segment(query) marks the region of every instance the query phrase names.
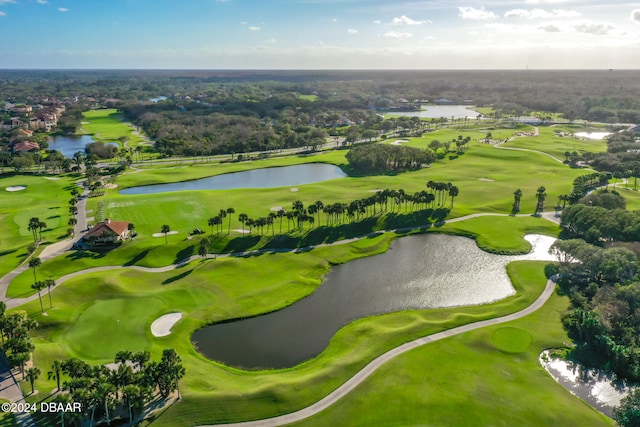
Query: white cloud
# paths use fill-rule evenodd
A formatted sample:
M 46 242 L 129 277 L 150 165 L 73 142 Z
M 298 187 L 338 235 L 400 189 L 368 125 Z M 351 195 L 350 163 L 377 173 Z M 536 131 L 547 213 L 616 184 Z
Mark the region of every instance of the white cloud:
M 557 32 L 559 32 L 562 30 L 557 26 L 552 24 L 548 24 L 539 28 L 545 32 L 553 33 Z
M 358 32 L 358 30 L 357 29 L 353 29 L 349 28 L 347 31 L 347 33 L 352 34 L 357 34 Z
M 382 23 L 382 21 L 380 20 L 376 20 L 372 22 L 377 25 L 383 24 Z
M 38 4 L 46 4 L 49 2 L 46 0 L 36 0 Z
M 240 25 L 246 25 L 249 23 L 246 21 L 242 21 L 241 20 Z
M 64 12 L 68 12 L 69 9 L 67 8 L 61 7 L 57 9 L 59 10 L 57 11 Z
M 259 26 L 250 26 L 249 29 L 251 31 L 260 31 L 261 29 L 261 27 Z
M 522 18 L 534 19 L 549 18 L 572 18 L 581 16 L 581 13 L 575 11 L 571 11 L 556 9 L 549 11 L 542 9 L 537 8 L 532 10 L 520 9 L 514 9 L 508 11 L 504 13 L 505 18 L 515 18 L 513 17 Z
M 400 17 L 396 17 L 390 22 L 394 25 L 421 25 L 430 21 L 424 21 L 426 20 L 417 21 L 412 19 L 404 15 Z
M 6 13 L 2 11 L 0 11 L 0 16 L 6 16 Z
M 389 31 L 383 35 L 383 37 L 399 39 L 405 39 L 413 37 L 414 36 L 410 33 L 403 33 L 395 31 Z
M 14 4 L 17 2 L 14 0 L 0 0 L 0 5 L 7 4 Z
M 592 23 L 587 22 L 583 23 L 577 24 L 572 27 L 578 32 L 581 33 L 585 33 L 597 35 L 605 35 L 609 33 L 609 32 L 615 28 L 612 25 L 604 23 Z
M 332 18 L 332 22 L 336 23 L 337 21 L 337 19 L 336 18 Z
M 572 0 L 526 0 L 526 3 L 531 4 L 554 4 L 570 2 Z
M 638 23 L 640 23 L 640 9 L 634 9 L 631 13 L 630 18 L 633 22 Z
M 277 43 L 276 39 L 275 38 L 272 38 L 265 40 L 265 43 L 270 44 L 272 45 Z
M 494 12 L 486 11 L 484 8 L 478 9 L 471 7 L 458 7 L 459 11 L 459 16 L 464 19 L 479 20 L 485 20 L 494 19 L 498 17 Z

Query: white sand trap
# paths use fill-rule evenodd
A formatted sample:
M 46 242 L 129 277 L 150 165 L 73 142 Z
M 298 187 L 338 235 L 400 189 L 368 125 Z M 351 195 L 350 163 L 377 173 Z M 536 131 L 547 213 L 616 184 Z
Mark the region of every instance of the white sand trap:
M 114 189 L 118 187 L 118 185 L 116 184 L 110 184 L 112 183 L 104 185 L 105 188 L 110 189 Z
M 49 180 L 58 180 L 61 178 L 55 177 L 44 177 L 44 179 Z
M 486 182 L 494 182 L 495 180 L 487 178 L 480 178 L 479 181 Z
M 165 233 L 155 233 L 151 236 L 156 237 L 163 237 L 165 236 Z M 178 231 L 169 231 L 166 235 L 173 235 L 178 234 Z
M 397 140 L 392 142 L 391 141 L 390 145 L 401 145 L 403 143 L 410 142 L 407 140 Z
M 284 208 L 281 206 L 274 206 L 270 208 L 270 211 L 272 211 L 276 212 Z
M 156 319 L 151 325 L 151 330 L 152 334 L 156 337 L 162 337 L 167 336 L 171 334 L 171 329 L 182 317 L 182 313 L 178 312 L 174 313 L 170 313 L 162 316 Z
M 373 190 L 368 190 L 368 192 L 375 193 L 382 191 L 384 190 L 380 189 L 371 189 Z
M 28 187 L 24 186 L 9 186 L 11 187 L 6 187 L 6 191 L 13 192 L 21 191 L 26 189 Z
M 294 188 L 296 187 L 292 188 L 289 190 L 292 192 L 298 192 L 298 188 Z

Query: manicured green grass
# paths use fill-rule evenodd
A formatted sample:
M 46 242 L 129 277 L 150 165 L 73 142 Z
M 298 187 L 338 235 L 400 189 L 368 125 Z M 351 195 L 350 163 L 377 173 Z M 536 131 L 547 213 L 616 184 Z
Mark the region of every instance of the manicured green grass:
M 314 417 L 293 425 L 304 426 L 342 425 L 347 426 L 393 425 L 462 426 L 555 426 L 564 425 L 613 426 L 614 422 L 579 400 L 552 379 L 539 364 L 538 355 L 546 348 L 564 346 L 568 339 L 561 326 L 560 313 L 567 308 L 567 298 L 554 295 L 542 309 L 523 319 L 470 332 L 420 347 L 389 362 L 338 403 Z M 525 264 L 525 272 L 517 265 L 519 280 L 545 281 L 542 264 Z M 496 348 L 496 337 L 507 349 Z
M 3 276 L 22 262 L 27 254 L 26 248 L 33 243 L 32 233 L 28 229 L 30 217 L 37 217 L 48 226 L 42 230 L 42 238 L 50 244 L 66 237 L 67 223 L 69 218 L 68 201 L 71 197 L 70 193 L 75 179 L 70 175 L 54 177 L 27 175 L 1 175 L 0 180 L 0 276 Z M 13 192 L 6 191 L 6 187 L 27 186 L 25 190 Z
M 181 419 L 197 424 L 211 422 L 259 418 L 290 411 L 308 405 L 336 387 L 374 357 L 410 339 L 465 323 L 518 310 L 528 305 L 538 296 L 543 284 L 534 282 L 524 286 L 514 282 L 518 295 L 490 305 L 421 311 L 406 311 L 356 321 L 338 332 L 327 349 L 317 358 L 288 370 L 246 372 L 228 368 L 206 360 L 194 352 L 189 341 L 192 332 L 208 322 L 268 312 L 293 302 L 313 291 L 328 268 L 328 261 L 345 262 L 352 250 L 355 256 L 382 251 L 390 242 L 385 235 L 355 243 L 353 248 L 339 247 L 343 254 L 335 255 L 332 248 L 320 248 L 307 253 L 266 255 L 242 259 L 223 259 L 192 263 L 180 270 L 155 274 L 124 270 L 82 276 L 62 285 L 54 291 L 54 309 L 48 311 L 48 316 L 38 316 L 39 305 L 37 300 L 23 307 L 42 324 L 37 332 L 35 359 L 38 366 L 48 367 L 54 359 L 78 355 L 95 362 L 107 362 L 117 350 L 131 347 L 148 349 L 157 356 L 164 347 L 175 347 L 185 360 L 187 375 L 183 382 L 184 402 L 172 407 L 159 421 L 163 425 L 187 425 Z M 174 327 L 172 336 L 154 339 L 148 332 L 150 323 L 159 316 L 172 311 L 185 312 L 185 318 Z M 47 390 L 56 387 L 53 382 L 41 377 L 36 388 Z M 126 316 L 130 324 L 119 329 L 117 319 Z M 98 334 L 95 329 L 97 324 L 106 325 Z
M 587 152 L 597 153 L 606 151 L 606 142 L 602 140 L 595 140 L 585 141 L 574 138 L 557 136 L 556 132 L 561 130 L 568 131 L 575 131 L 577 130 L 561 127 L 539 127 L 539 136 L 529 136 L 517 137 L 513 140 L 505 144 L 504 147 L 523 148 L 545 152 L 561 160 L 565 160 L 564 152 L 570 152 L 577 151 L 580 156 Z
M 302 94 L 298 94 L 298 98 L 301 99 L 309 101 L 314 102 L 318 99 L 318 96 L 313 94 L 309 95 Z
M 91 134 L 95 140 L 106 142 L 119 142 L 119 138 L 127 137 L 127 147 L 134 147 L 146 141 L 144 138 L 134 132 L 135 128 L 130 124 L 123 122 L 122 116 L 114 109 L 101 109 L 97 110 L 91 110 L 83 113 L 82 133 Z
M 530 216 L 524 217 L 511 217 L 483 216 L 457 222 L 453 222 L 436 229 L 438 231 L 471 237 L 475 239 L 479 247 L 485 251 L 506 254 L 518 254 L 527 253 L 530 249 L 529 243 L 522 238 L 526 234 L 542 234 L 555 237 L 559 234 L 560 230 L 558 225 L 542 218 Z

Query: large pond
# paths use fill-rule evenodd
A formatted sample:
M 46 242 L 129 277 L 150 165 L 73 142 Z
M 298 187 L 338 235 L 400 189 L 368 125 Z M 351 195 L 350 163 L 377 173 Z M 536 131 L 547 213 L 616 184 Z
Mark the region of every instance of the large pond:
M 468 118 L 478 118 L 479 113 L 464 105 L 422 105 L 420 111 L 386 113 L 387 115 L 416 117 L 427 118 L 439 118 L 443 117 L 447 119 L 454 117 L 455 119 Z
M 601 140 L 612 134 L 611 132 L 578 132 L 574 134 L 574 135 L 579 138 L 591 139 L 596 140 Z
M 51 150 L 56 150 L 66 157 L 71 157 L 78 151 L 85 153 L 85 147 L 87 144 L 95 142 L 91 135 L 81 135 L 79 136 L 58 136 L 50 137 L 48 141 L 50 151 Z
M 575 362 L 552 358 L 547 350 L 541 354 L 540 362 L 550 375 L 560 384 L 572 393 L 588 403 L 607 416 L 612 417 L 614 408 L 620 405 L 620 400 L 637 386 L 615 378 L 611 373 L 585 367 Z
M 386 253 L 349 262 L 332 268 L 322 285 L 311 295 L 281 310 L 252 318 L 208 326 L 197 331 L 192 336 L 193 345 L 206 357 L 229 365 L 251 369 L 291 367 L 317 355 L 324 350 L 338 329 L 359 318 L 401 310 L 483 304 L 504 298 L 515 293 L 505 269 L 506 264 L 515 260 L 552 260 L 547 250 L 555 239 L 544 236 L 526 236 L 532 244 L 532 251 L 526 256 L 503 256 L 490 254 L 479 249 L 473 240 L 462 237 L 437 234 L 426 234 L 396 239 Z
M 195 180 L 164 184 L 132 187 L 121 190 L 119 194 L 148 194 L 189 190 L 213 190 L 247 188 L 273 188 L 287 186 L 301 185 L 341 178 L 347 176 L 340 168 L 334 165 L 321 163 L 306 164 L 282 167 L 264 168 L 219 175 Z

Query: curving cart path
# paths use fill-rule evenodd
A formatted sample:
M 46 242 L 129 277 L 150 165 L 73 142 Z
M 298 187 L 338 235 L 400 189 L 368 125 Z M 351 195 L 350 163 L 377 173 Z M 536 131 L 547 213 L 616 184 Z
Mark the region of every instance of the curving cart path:
M 372 361 L 337 389 L 316 403 L 295 412 L 277 417 L 259 420 L 229 424 L 206 425 L 201 427 L 227 426 L 234 427 L 272 427 L 285 425 L 290 423 L 297 422 L 317 414 L 332 405 L 345 396 L 363 382 L 384 364 L 389 361 L 409 351 L 424 345 L 443 339 L 470 331 L 515 320 L 531 314 L 542 307 L 555 291 L 555 282 L 549 280 L 540 296 L 531 305 L 520 311 L 500 317 L 481 321 L 461 326 L 445 331 L 429 335 L 406 343 L 383 354 Z
M 540 308 L 552 294 L 555 288 L 555 282 L 548 281 L 543 292 L 533 304 L 517 313 L 464 325 L 445 331 L 420 338 L 397 347 L 376 358 L 338 388 L 314 404 L 295 412 L 273 418 L 225 425 L 236 427 L 265 427 L 280 426 L 305 419 L 318 413 L 332 405 L 350 392 L 370 376 L 385 363 L 406 352 L 429 343 L 469 331 L 514 320 L 532 313 Z M 72 278 L 89 273 L 107 271 L 126 268 L 145 272 L 156 273 L 174 270 L 185 266 L 189 263 L 202 258 L 197 254 L 175 264 L 155 268 L 136 266 L 102 266 L 74 272 L 56 279 L 57 286 Z M 28 269 L 28 265 L 23 264 L 0 279 L 0 301 L 5 302 L 7 308 L 13 308 L 39 298 L 37 294 L 24 298 L 7 298 L 6 293 L 9 285 L 16 276 Z M 380 232 L 363 236 L 304 248 L 273 250 L 260 250 L 218 255 L 207 255 L 207 258 L 223 258 L 233 256 L 244 256 L 262 253 L 285 252 L 301 252 L 312 248 L 344 244 L 355 241 Z M 0 397 L 8 398 L 12 403 L 23 399 L 20 388 L 9 370 L 5 368 L 0 370 L 4 375 Z M 53 258 L 67 251 L 76 239 L 71 239 L 51 246 L 41 254 L 42 261 Z M 483 216 L 509 216 L 508 214 L 490 213 L 477 213 L 447 220 L 451 223 Z M 79 237 L 82 227 L 86 228 L 85 199 L 79 207 L 79 225 L 80 230 L 76 230 Z M 29 427 L 33 426 L 31 417 L 18 417 L 17 422 L 22 427 Z M 551 221 L 558 222 L 558 218 L 552 212 L 544 212 L 542 217 Z M 418 226 L 385 231 L 407 231 L 421 227 Z M 531 216 L 526 213 L 516 216 Z M 41 292 L 46 295 L 48 288 Z

